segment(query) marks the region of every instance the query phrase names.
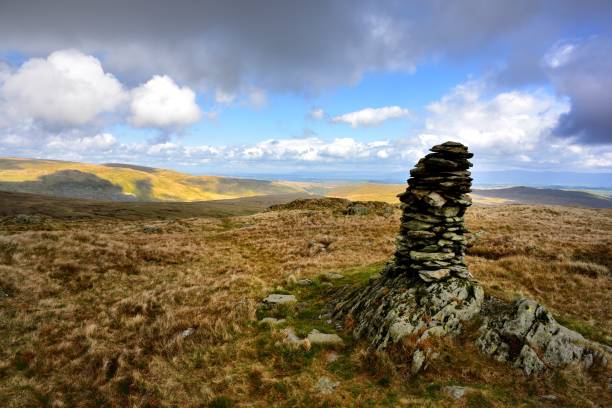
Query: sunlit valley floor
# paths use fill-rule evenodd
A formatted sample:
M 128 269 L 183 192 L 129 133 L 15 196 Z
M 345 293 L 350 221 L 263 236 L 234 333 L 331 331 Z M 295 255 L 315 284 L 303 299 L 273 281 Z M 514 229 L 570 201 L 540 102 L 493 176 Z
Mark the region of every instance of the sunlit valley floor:
M 255 406 L 472 406 L 611 406 L 610 371 L 598 368 L 588 372 L 572 369 L 530 378 L 506 364 L 494 362 L 480 354 L 473 343 L 478 326 L 468 327 L 464 335 L 440 345 L 440 358 L 419 376 L 411 376 L 400 356 L 374 354 L 321 316 L 333 291 L 342 286 L 363 284 L 392 255 L 399 223 L 399 212 L 347 216 L 324 206 L 314 208 L 281 209 L 248 215 L 168 219 L 76 219 L 6 216 L 0 225 L 0 405 L 9 407 L 34 406 Z M 567 326 L 603 344 L 612 345 L 610 298 L 612 287 L 612 210 L 583 209 L 551 206 L 500 205 L 471 207 L 465 219 L 475 239 L 468 256 L 469 268 L 490 294 L 507 300 L 526 295 L 544 304 Z M 292 349 L 280 344 L 282 327 L 293 326 L 301 336 L 314 328 L 343 336 L 345 347 Z M 299 299 L 295 306 L 272 311 L 259 310 L 261 300 L 271 292 L 293 294 Z M 441 391 L 447 385 L 467 386 L 471 391 L 459 401 Z M 275 328 L 262 327 L 256 322 L 265 316 L 284 317 L 285 324 Z M 334 384 L 333 391 L 325 394 L 317 387 L 322 377 Z M 311 278 L 312 286 L 295 285 L 298 278 Z M 343 279 L 328 279 L 329 272 L 343 274 Z

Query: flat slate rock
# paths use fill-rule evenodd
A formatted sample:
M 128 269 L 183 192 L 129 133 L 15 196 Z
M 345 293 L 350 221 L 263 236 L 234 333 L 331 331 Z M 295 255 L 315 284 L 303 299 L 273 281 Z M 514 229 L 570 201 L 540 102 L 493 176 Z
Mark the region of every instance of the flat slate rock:
M 298 301 L 294 295 L 278 294 L 270 294 L 264 299 L 263 300 L 264 303 L 269 304 L 278 305 L 283 304 L 294 303 Z
M 310 348 L 310 344 L 306 339 L 302 339 L 297 335 L 292 327 L 288 327 L 282 331 L 284 335 L 283 343 L 294 349 L 302 347 L 303 348 L 308 349 Z
M 343 345 L 344 343 L 342 339 L 336 334 L 330 334 L 322 333 L 315 329 L 314 329 L 308 334 L 307 338 L 311 345 Z
M 276 326 L 282 324 L 287 320 L 283 319 L 278 319 L 270 317 L 268 317 L 261 319 L 259 322 L 260 325 L 266 325 L 271 327 Z
M 423 270 L 419 271 L 419 276 L 426 282 L 431 282 L 439 280 L 450 276 L 450 269 L 442 268 L 444 269 L 432 270 L 434 271 L 428 270 Z
M 454 399 L 457 400 L 463 397 L 469 390 L 469 388 L 461 386 L 446 386 L 442 388 L 442 392 L 448 395 Z
M 304 278 L 296 281 L 296 284 L 300 286 L 309 286 L 313 284 L 313 281 L 309 279 L 305 278 Z

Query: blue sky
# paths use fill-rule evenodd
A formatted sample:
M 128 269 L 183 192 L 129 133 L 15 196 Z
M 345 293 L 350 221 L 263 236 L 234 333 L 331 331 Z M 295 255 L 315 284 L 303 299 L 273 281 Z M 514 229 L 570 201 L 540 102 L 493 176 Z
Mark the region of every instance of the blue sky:
M 450 139 L 466 143 L 475 153 L 475 172 L 515 171 L 546 182 L 546 174 L 568 172 L 585 174 L 612 172 L 612 36 L 612 6 L 603 1 L 519 1 L 513 2 L 469 0 L 459 3 L 429 1 L 414 3 L 383 1 L 378 4 L 358 1 L 316 2 L 289 6 L 284 2 L 266 1 L 256 8 L 249 2 L 199 2 L 107 4 L 61 0 L 55 6 L 0 3 L 0 155 L 96 162 L 124 162 L 178 169 L 200 174 L 209 174 L 359 178 L 399 181 L 431 145 Z

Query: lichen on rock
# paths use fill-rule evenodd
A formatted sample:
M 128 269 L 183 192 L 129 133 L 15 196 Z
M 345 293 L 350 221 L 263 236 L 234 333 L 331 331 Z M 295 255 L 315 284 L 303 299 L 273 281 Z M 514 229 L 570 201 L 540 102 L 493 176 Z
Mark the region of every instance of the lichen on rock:
M 590 368 L 594 363 L 607 364 L 606 353 L 610 352 L 609 348 L 586 339 L 582 335 L 559 324 L 547 310 L 536 302 L 528 299 L 520 299 L 510 305 L 502 304 L 498 301 L 496 306 L 494 300 L 489 300 L 487 305 L 483 309 L 484 323 L 480 329 L 481 334 L 476 343 L 481 351 L 499 361 L 508 362 L 524 371 L 527 375 L 539 373 L 549 368 L 561 367 L 574 363 L 580 363 L 585 368 Z
M 345 294 L 342 300 L 337 303 L 334 312 L 335 317 L 353 322 L 352 334 L 355 339 L 368 338 L 372 347 L 380 351 L 409 337 L 415 344 L 415 354 L 412 358 L 414 372 L 419 371 L 431 351 L 425 345 L 424 341 L 431 336 L 455 335 L 461 332 L 462 322 L 469 320 L 479 313 L 484 295 L 482 287 L 475 282 L 455 277 L 446 280 L 429 283 L 415 277 L 402 275 L 395 277 L 381 277 L 372 284 Z

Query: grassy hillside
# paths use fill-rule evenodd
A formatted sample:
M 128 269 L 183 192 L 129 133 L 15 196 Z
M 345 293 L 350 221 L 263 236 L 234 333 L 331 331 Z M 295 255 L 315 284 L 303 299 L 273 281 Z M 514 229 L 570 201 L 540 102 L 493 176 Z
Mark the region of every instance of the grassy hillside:
M 100 165 L 59 161 L 6 158 L 0 160 L 0 190 L 41 194 L 65 197 L 72 197 L 119 201 L 197 201 L 227 199 L 260 195 L 293 193 L 306 191 L 299 185 L 286 182 L 279 182 L 210 176 L 194 176 L 173 171 L 139 166 L 115 164 Z
M 347 216 L 321 206 L 306 209 L 280 210 L 241 216 L 152 221 L 116 219 L 109 210 L 102 219 L 48 219 L 28 224 L 13 216 L 0 219 L 0 407 L 70 406 L 286 407 L 354 407 L 459 406 L 469 407 L 612 406 L 608 385 L 610 369 L 584 372 L 572 368 L 553 374 L 525 377 L 521 371 L 482 356 L 472 343 L 477 328 L 468 327 L 463 335 L 440 345 L 440 357 L 418 377 L 410 376 L 409 365 L 398 356 L 374 353 L 327 320 L 324 308 L 333 292 L 347 285 L 360 285 L 376 274 L 393 252 L 400 214 L 397 209 L 393 215 Z M 612 324 L 610 320 L 612 211 L 548 206 L 475 206 L 467 212 L 467 225 L 478 237 L 468 253 L 468 266 L 489 293 L 504 299 L 527 296 L 544 304 L 566 324 L 590 338 L 612 344 Z M 282 329 L 290 324 L 301 336 L 314 328 L 330 333 L 337 332 L 345 341 L 344 347 L 290 348 L 282 344 Z M 292 293 L 300 300 L 296 306 L 274 310 L 259 309 L 261 299 L 271 292 Z M 466 385 L 472 390 L 457 402 L 442 391 L 445 385 Z M 285 317 L 285 323 L 273 329 L 256 323 L 264 316 Z M 336 386 L 327 395 L 316 387 L 324 377 Z M 296 278 L 311 278 L 313 286 L 296 286 Z M 344 278 L 331 280 L 326 273 L 340 273 Z
M 352 183 L 330 188 L 327 191 L 326 195 L 333 197 L 344 198 L 355 201 L 382 201 L 390 203 L 399 203 L 397 195 L 406 189 L 406 184 L 390 184 L 368 183 Z

